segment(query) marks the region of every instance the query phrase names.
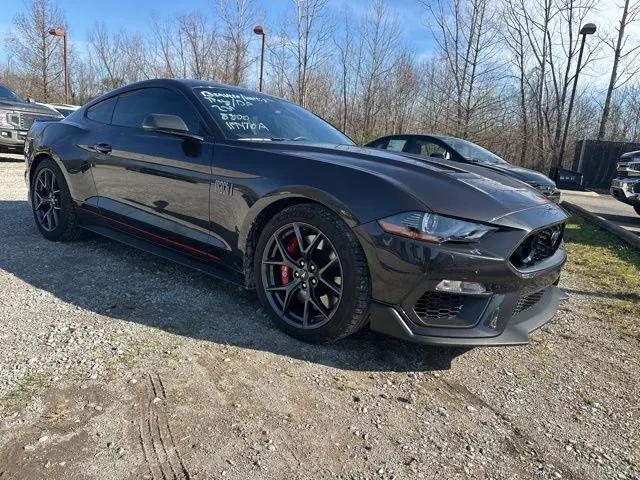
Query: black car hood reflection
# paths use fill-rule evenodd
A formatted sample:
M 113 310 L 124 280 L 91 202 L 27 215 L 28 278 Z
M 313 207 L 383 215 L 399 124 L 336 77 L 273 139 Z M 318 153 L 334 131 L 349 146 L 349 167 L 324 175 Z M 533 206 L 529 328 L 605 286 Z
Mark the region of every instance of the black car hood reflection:
M 276 149 L 282 154 L 314 160 L 340 164 L 385 178 L 412 196 L 428 210 L 442 214 L 485 222 L 496 222 L 501 218 L 523 210 L 541 207 L 562 211 L 536 190 L 523 184 L 519 181 L 480 166 L 461 164 L 457 162 L 420 157 L 359 146 L 315 144 L 295 142 L 273 142 L 257 147 L 271 150 Z

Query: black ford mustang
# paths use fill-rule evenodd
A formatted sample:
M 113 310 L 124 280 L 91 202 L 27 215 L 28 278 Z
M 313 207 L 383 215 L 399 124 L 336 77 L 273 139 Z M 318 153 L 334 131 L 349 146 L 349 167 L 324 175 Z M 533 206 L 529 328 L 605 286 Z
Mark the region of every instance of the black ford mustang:
M 290 334 L 307 341 L 324 342 L 346 337 L 368 323 L 373 330 L 425 344 L 487 345 L 527 343 L 528 333 L 551 319 L 564 295 L 556 286 L 566 256 L 562 240 L 566 214 L 544 196 L 514 180 L 481 168 L 440 159 L 420 160 L 407 155 L 355 146 L 345 135 L 311 113 L 284 100 L 242 89 L 201 81 L 151 80 L 124 87 L 98 98 L 58 123 L 35 123 L 28 135 L 26 146 L 26 179 L 37 229 L 50 241 L 75 241 L 86 229 L 257 290 L 260 300 L 271 311 L 277 324 Z

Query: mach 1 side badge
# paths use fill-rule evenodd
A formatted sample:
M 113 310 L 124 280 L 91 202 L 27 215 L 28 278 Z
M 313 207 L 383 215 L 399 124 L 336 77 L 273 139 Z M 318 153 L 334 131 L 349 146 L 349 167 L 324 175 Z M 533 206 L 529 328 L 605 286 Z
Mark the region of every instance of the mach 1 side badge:
M 233 184 L 228 182 L 219 180 L 215 180 L 213 184 L 213 189 L 214 193 L 221 195 L 229 196 L 233 195 L 234 188 Z

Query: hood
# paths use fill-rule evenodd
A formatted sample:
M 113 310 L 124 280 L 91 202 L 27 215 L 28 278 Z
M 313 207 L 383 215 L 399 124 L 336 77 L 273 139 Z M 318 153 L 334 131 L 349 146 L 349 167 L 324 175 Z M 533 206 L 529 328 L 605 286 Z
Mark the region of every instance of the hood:
M 555 186 L 555 183 L 547 176 L 539 172 L 533 170 L 520 167 L 509 164 L 482 164 L 483 167 L 512 177 L 530 184 L 545 186 Z
M 384 178 L 414 198 L 417 203 L 415 208 L 451 216 L 493 223 L 500 223 L 500 219 L 521 211 L 540 207 L 557 212 L 559 221 L 567 217 L 564 212 L 536 190 L 500 173 L 478 166 L 437 159 L 429 159 L 377 149 L 345 145 L 312 144 L 297 142 L 275 142 L 267 144 L 263 143 L 254 147 L 271 151 L 276 150 L 282 154 L 338 164 Z
M 61 116 L 58 112 L 48 107 L 34 103 L 21 102 L 17 102 L 0 99 L 0 109 L 10 110 L 41 115 L 46 116 Z

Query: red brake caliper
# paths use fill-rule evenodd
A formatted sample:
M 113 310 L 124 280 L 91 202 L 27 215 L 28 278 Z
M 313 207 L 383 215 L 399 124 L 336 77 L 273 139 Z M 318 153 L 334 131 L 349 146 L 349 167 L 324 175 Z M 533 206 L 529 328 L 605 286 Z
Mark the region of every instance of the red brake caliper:
M 293 236 L 287 244 L 286 249 L 290 255 L 295 256 L 298 254 L 299 247 L 297 237 Z M 288 266 L 282 265 L 280 269 L 281 271 L 281 275 L 282 285 L 288 284 L 291 280 L 291 275 L 292 271 Z

